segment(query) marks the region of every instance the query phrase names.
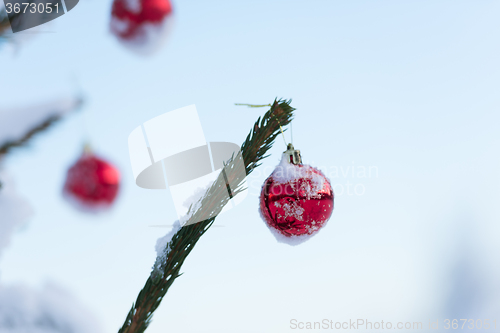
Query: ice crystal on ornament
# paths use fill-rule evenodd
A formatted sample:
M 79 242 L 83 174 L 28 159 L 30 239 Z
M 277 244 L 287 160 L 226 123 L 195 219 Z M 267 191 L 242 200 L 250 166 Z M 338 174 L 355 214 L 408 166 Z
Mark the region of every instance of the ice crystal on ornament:
M 285 218 L 292 217 L 296 219 L 297 220 L 302 221 L 303 219 L 303 214 L 305 210 L 301 207 L 298 205 L 296 201 L 292 201 L 290 202 L 286 202 L 282 204 L 278 203 L 280 202 L 275 202 L 275 206 L 278 208 L 282 208 L 283 212 L 284 210 L 284 215 L 282 215 L 278 213 L 278 217 L 281 218 Z

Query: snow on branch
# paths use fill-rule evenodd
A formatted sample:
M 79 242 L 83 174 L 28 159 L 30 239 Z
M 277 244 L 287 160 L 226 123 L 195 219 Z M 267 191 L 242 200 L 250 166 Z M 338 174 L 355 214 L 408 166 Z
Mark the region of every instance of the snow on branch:
M 65 115 L 77 109 L 81 105 L 83 101 L 81 97 L 71 97 L 58 99 L 47 103 L 34 105 L 20 108 L 4 109 L 0 108 L 0 155 L 8 153 L 12 148 L 22 146 L 36 134 L 47 129 L 54 123 Z

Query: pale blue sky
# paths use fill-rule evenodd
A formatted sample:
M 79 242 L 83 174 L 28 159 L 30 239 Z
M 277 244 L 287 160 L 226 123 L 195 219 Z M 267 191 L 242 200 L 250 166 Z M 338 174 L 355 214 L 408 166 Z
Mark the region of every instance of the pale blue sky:
M 498 1 L 246 1 L 174 1 L 176 26 L 164 48 L 151 58 L 139 57 L 122 48 L 108 32 L 110 1 L 87 0 L 28 39 L 14 52 L 4 44 L 0 50 L 0 102 L 5 106 L 27 105 L 48 96 L 75 90 L 74 77 L 87 97 L 86 107 L 8 158 L 5 167 L 14 175 L 20 192 L 30 201 L 36 213 L 0 258 L 0 283 L 22 282 L 36 286 L 49 279 L 69 289 L 100 317 L 105 332 L 116 332 L 149 273 L 155 257 L 154 244 L 167 230 L 147 226 L 174 221 L 176 214 L 168 191 L 149 191 L 135 187 L 129 163 L 127 137 L 135 127 L 159 114 L 195 103 L 208 141 L 242 142 L 257 117 L 264 111 L 237 107 L 232 103 L 269 103 L 276 97 L 292 98 L 297 111 L 294 126 L 294 145 L 301 150 L 306 162 L 331 169 L 376 166 L 379 175 L 366 178 L 339 175 L 331 179 L 333 185 L 362 184 L 364 195 L 337 195 L 332 220 L 315 238 L 295 248 L 277 243 L 259 217 L 257 207 L 259 186 L 277 163 L 284 145 L 280 138 L 260 170 L 250 177 L 250 195 L 242 205 L 219 217 L 225 228 L 215 228 L 203 237 L 183 267 L 184 275 L 176 281 L 156 314 L 149 332 L 290 332 L 290 319 L 309 321 L 364 318 L 389 321 L 443 319 L 450 313 L 450 290 L 457 284 L 453 269 L 464 257 L 457 250 L 469 247 L 478 282 L 492 296 L 493 303 L 482 310 L 461 308 L 455 311 L 486 317 L 499 313 L 498 262 L 500 161 L 498 125 L 500 120 L 500 34 Z M 114 210 L 102 216 L 86 216 L 72 210 L 60 196 L 66 168 L 75 160 L 85 139 L 89 138 L 97 151 L 121 167 L 124 187 Z

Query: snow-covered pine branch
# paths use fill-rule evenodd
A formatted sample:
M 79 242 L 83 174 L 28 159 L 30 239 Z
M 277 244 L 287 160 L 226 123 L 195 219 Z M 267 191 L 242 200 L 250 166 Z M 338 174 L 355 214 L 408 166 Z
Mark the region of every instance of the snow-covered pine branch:
M 28 107 L 8 109 L 2 109 L 0 106 L 0 159 L 13 148 L 21 146 L 27 143 L 35 134 L 48 128 L 55 122 L 68 113 L 78 108 L 82 103 L 82 99 L 78 97 L 56 99 L 48 103 L 35 105 Z M 0 167 L 0 255 L 2 249 L 8 245 L 11 234 L 21 224 L 25 221 L 30 214 L 31 209 L 28 203 L 17 194 L 10 178 Z
M 151 274 L 126 317 L 124 324 L 120 329 L 118 333 L 144 333 L 148 327 L 156 310 L 172 284 L 180 275 L 182 265 L 198 241 L 214 222 L 215 216 L 198 223 L 191 224 L 189 220 L 200 221 L 197 215 L 206 212 L 212 212 L 224 206 L 228 196 L 221 197 L 216 195 L 211 196 L 206 194 L 183 228 L 176 222 L 172 232 L 157 242 L 158 257 Z M 241 147 L 241 155 L 233 158 L 226 164 L 227 176 L 229 183 L 233 182 L 231 171 L 238 157 L 242 158 L 247 175 L 251 173 L 267 155 L 280 131 L 281 126 L 286 126 L 292 121 L 294 108 L 290 106 L 291 100 L 280 100 L 276 99 L 264 116 L 257 120 Z M 212 187 L 226 184 L 221 173 Z
M 79 108 L 83 101 L 81 97 L 67 97 L 51 101 L 46 103 L 23 107 L 4 109 L 0 106 L 0 155 L 8 153 L 12 148 L 24 145 L 32 137 L 36 134 L 48 128 L 54 123 L 65 115 Z

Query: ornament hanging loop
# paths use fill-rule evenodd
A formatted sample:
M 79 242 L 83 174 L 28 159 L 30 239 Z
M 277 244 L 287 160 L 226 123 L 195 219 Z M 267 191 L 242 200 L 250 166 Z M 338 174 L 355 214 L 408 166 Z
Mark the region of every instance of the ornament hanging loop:
M 300 150 L 295 150 L 293 144 L 289 143 L 287 147 L 287 150 L 283 153 L 288 156 L 288 160 L 290 163 L 295 165 L 302 164 L 302 160 Z

